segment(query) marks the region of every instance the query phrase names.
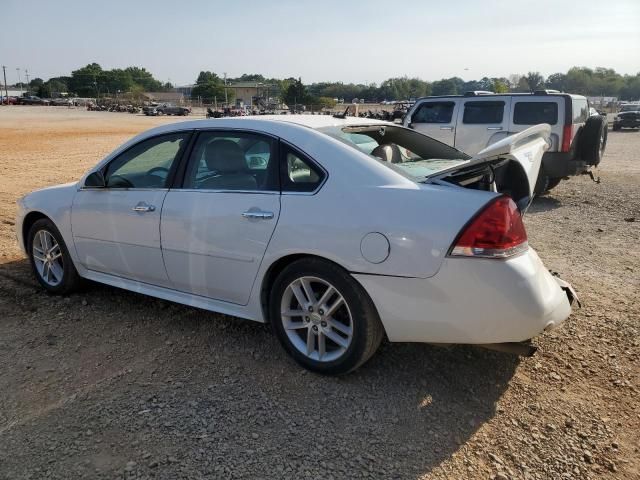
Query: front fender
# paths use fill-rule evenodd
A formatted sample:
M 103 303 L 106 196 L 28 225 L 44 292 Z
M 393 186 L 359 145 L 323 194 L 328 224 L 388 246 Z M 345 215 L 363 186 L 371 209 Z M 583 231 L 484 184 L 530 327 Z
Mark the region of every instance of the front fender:
M 73 241 L 71 219 L 71 208 L 74 197 L 77 191 L 77 183 L 71 183 L 38 190 L 30 193 L 18 200 L 18 210 L 16 220 L 16 234 L 20 247 L 26 255 L 25 221 L 29 219 L 31 215 L 37 213 L 48 217 L 56 226 L 62 236 L 64 241 L 75 264 L 78 265 L 77 258 Z

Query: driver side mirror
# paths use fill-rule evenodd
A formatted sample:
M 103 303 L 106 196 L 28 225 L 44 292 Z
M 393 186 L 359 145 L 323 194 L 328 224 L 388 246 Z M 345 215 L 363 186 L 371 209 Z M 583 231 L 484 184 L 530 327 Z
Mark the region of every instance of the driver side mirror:
M 86 178 L 84 186 L 87 188 L 106 188 L 106 182 L 104 177 L 101 171 L 95 171 Z

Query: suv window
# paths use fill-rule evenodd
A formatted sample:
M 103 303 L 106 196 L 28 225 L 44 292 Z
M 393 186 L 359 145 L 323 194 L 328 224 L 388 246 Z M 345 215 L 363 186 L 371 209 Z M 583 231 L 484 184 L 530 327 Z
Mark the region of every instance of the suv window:
M 145 140 L 135 145 L 121 154 L 109 163 L 104 174 L 106 187 L 111 188 L 167 188 L 169 173 L 174 163 L 178 159 L 190 136 L 190 132 L 172 134 L 160 136 Z
M 189 189 L 212 190 L 269 191 L 275 191 L 279 190 L 277 161 L 275 159 L 275 141 L 268 137 L 251 133 L 210 131 L 200 133 L 194 146 L 187 168 L 183 188 Z
M 505 103 L 501 101 L 491 101 L 475 102 L 471 101 L 465 103 L 463 118 L 463 124 L 489 124 L 502 123 Z
M 314 192 L 322 182 L 324 178 L 324 172 L 311 161 L 308 157 L 288 146 L 284 146 L 283 151 L 283 166 L 281 169 L 281 182 L 283 191 L 300 192 Z
M 514 110 L 513 123 L 520 125 L 534 125 L 542 123 L 546 123 L 552 125 L 556 124 L 558 120 L 558 105 L 554 102 L 519 102 L 515 104 Z
M 589 116 L 589 110 L 588 105 L 586 99 L 573 99 L 573 124 L 580 123 L 585 123 Z
M 411 118 L 412 123 L 451 123 L 453 112 L 455 106 L 454 102 L 426 102 L 419 106 L 418 108 Z

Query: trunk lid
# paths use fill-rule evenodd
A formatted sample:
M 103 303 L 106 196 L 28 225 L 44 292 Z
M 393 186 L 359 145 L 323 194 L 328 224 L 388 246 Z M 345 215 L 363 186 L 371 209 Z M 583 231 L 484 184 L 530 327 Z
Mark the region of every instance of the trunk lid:
M 486 176 L 488 167 L 492 173 L 495 185 L 495 191 L 511 195 L 522 212 L 527 209 L 532 199 L 534 190 L 544 153 L 550 148 L 550 137 L 551 127 L 546 124 L 539 124 L 503 139 L 487 147 L 468 160 L 451 167 L 440 170 L 426 178 L 425 183 L 454 183 L 467 188 L 479 188 L 482 184 L 480 178 Z

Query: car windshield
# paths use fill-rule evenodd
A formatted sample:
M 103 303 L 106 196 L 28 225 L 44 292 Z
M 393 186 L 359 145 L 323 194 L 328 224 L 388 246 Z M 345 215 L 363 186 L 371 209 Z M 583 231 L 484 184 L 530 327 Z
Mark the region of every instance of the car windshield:
M 439 172 L 468 162 L 470 157 L 456 149 L 415 131 L 398 126 L 386 125 L 364 125 L 343 127 L 337 126 L 319 128 L 320 131 L 370 156 L 384 165 L 410 179 L 419 182 Z
M 640 111 L 640 105 L 625 105 L 624 107 L 623 105 L 620 111 L 622 112 L 631 111 Z

